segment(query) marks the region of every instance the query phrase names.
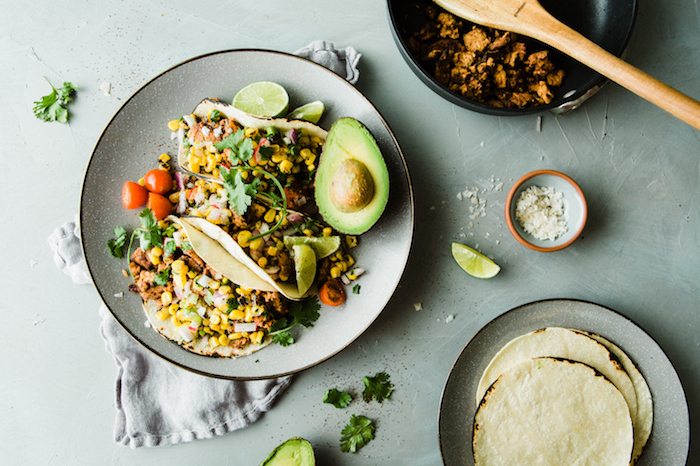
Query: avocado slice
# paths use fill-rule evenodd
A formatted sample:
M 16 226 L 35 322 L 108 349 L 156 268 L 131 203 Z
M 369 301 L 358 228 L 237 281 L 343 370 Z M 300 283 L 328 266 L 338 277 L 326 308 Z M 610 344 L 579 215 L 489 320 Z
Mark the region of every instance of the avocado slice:
M 332 126 L 325 142 L 315 178 L 315 198 L 320 213 L 326 222 L 338 231 L 347 234 L 361 234 L 370 229 L 380 218 L 387 204 L 389 195 L 389 179 L 387 167 L 377 143 L 369 130 L 360 122 L 354 118 L 346 117 L 337 120 Z
M 294 437 L 284 442 L 274 449 L 266 459 L 262 462 L 260 466 L 315 466 L 315 458 L 312 446 L 307 440 L 299 437 Z

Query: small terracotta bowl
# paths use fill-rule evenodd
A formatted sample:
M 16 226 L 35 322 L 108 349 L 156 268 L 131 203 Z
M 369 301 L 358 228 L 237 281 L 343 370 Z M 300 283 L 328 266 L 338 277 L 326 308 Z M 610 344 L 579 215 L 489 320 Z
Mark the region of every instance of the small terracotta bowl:
M 541 252 L 552 252 L 565 248 L 574 242 L 580 235 L 585 225 L 587 218 L 587 205 L 585 197 L 581 189 L 571 178 L 564 174 L 553 170 L 538 170 L 527 174 L 518 180 L 509 191 L 505 205 L 505 217 L 509 229 L 518 242 L 529 248 Z M 568 228 L 566 232 L 553 240 L 545 239 L 538 239 L 524 229 L 516 218 L 516 205 L 521 193 L 532 185 L 542 187 L 550 187 L 563 194 L 564 214 Z

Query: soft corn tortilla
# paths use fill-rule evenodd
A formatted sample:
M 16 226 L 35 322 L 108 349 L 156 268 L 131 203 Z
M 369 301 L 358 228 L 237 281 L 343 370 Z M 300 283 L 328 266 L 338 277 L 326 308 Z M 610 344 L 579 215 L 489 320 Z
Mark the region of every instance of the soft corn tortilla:
M 649 387 L 645 379 L 641 373 L 625 352 L 611 342 L 599 335 L 575 330 L 589 336 L 604 345 L 617 357 L 628 374 L 634 386 L 637 402 L 637 414 L 634 429 L 634 446 L 631 465 L 635 463 L 642 453 L 651 433 L 653 424 L 653 401 Z
M 634 386 L 629 376 L 620 363 L 605 346 L 586 335 L 567 329 L 555 327 L 549 327 L 513 339 L 500 350 L 488 365 L 479 383 L 476 395 L 479 404 L 487 390 L 496 379 L 509 368 L 522 361 L 538 357 L 550 357 L 567 359 L 584 363 L 592 367 L 606 377 L 619 389 L 627 403 L 632 422 L 636 423 L 637 409 L 637 399 Z
M 475 416 L 473 435 L 474 463 L 479 466 L 504 465 L 586 465 L 627 466 L 630 462 L 633 446 L 633 428 L 626 401 L 618 389 L 606 378 L 589 366 L 579 362 L 549 358 L 538 358 L 520 361 L 498 377 L 482 400 Z
M 217 110 L 225 117 L 234 119 L 240 124 L 245 127 L 262 129 L 270 127 L 274 127 L 284 132 L 293 129 L 302 130 L 309 135 L 318 137 L 323 141 L 327 139 L 328 132 L 319 126 L 304 120 L 292 120 L 284 118 L 259 118 L 244 112 L 229 104 L 226 104 L 215 98 L 204 98 L 191 113 L 196 116 L 201 117 L 208 115 L 211 110 Z M 188 148 L 184 145 L 181 139 L 178 154 L 178 165 L 184 170 L 193 175 L 201 178 L 212 179 L 219 181 L 219 179 L 208 174 L 193 173 L 189 171 L 189 165 L 187 161 L 187 156 Z
M 188 239 L 192 247 L 199 257 L 212 268 L 225 277 L 234 283 L 244 288 L 263 291 L 277 291 L 277 289 L 233 256 L 216 241 L 198 229 L 198 224 L 193 224 L 192 220 L 197 218 L 180 218 L 169 215 L 168 219 L 180 225 L 185 231 Z
M 234 239 L 218 226 L 204 219 L 196 217 L 187 217 L 186 221 L 216 242 L 232 257 L 255 273 L 258 277 L 264 281 L 268 287 L 273 287 L 273 290 L 281 293 L 290 300 L 301 300 L 314 295 L 317 293 L 317 286 L 312 286 L 304 295 L 300 294 L 296 285 L 274 280 L 252 259 Z
M 199 338 L 189 342 L 184 341 L 178 332 L 177 327 L 172 323 L 171 319 L 162 320 L 157 316 L 158 306 L 156 301 L 151 300 L 144 303 L 143 307 L 150 324 L 159 334 L 165 338 L 175 342 L 182 347 L 194 353 L 207 356 L 227 358 L 238 357 L 249 355 L 269 345 L 272 339 L 268 337 L 260 343 L 256 344 L 250 342 L 242 348 L 237 348 L 221 345 L 214 347 L 210 344 L 207 338 Z

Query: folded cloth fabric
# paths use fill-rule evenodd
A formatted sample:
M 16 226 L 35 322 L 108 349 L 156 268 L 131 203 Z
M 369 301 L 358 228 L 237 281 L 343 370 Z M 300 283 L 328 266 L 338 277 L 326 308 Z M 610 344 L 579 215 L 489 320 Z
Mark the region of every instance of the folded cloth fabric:
M 99 311 L 101 317 L 100 334 L 105 342 L 106 350 L 114 357 L 118 370 L 115 386 L 117 413 L 114 434 L 115 442 L 132 447 L 168 445 L 221 435 L 250 425 L 272 406 L 274 401 L 291 382 L 291 376 L 259 381 L 231 381 L 201 376 L 166 362 L 145 349 L 129 336 L 103 304 Z M 81 248 L 79 220 L 77 214 L 74 220 L 57 228 L 48 239 L 57 267 L 79 284 L 92 283 Z M 354 84 L 360 76 L 357 67 L 360 56 L 351 46 L 337 52 L 332 42 L 314 41 L 297 53 L 332 69 Z
M 346 78 L 351 84 L 355 84 L 359 78 L 359 72 L 357 66 L 361 56 L 353 47 L 347 47 L 341 50 L 336 50 L 332 42 L 321 40 L 315 40 L 305 47 L 295 52 L 296 55 L 309 59 L 325 67 Z

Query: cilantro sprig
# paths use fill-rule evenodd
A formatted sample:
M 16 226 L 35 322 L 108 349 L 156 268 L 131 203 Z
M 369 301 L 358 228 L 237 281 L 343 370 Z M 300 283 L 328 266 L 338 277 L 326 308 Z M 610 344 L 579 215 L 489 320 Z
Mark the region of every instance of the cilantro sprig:
M 323 399 L 323 403 L 331 404 L 337 408 L 343 408 L 347 407 L 352 400 L 352 397 L 349 393 L 337 390 L 336 388 L 328 389 L 324 394 Z
M 44 121 L 58 121 L 62 123 L 67 123 L 69 116 L 67 106 L 71 101 L 73 95 L 78 88 L 69 82 L 64 82 L 61 88 L 57 89 L 45 78 L 53 90 L 51 93 L 42 97 L 41 100 L 34 102 L 33 111 L 36 117 Z
M 345 426 L 341 432 L 341 444 L 340 442 L 341 451 L 355 453 L 364 446 L 368 442 L 374 438 L 375 428 L 371 419 L 361 415 L 355 415 L 353 414 L 349 423 Z
M 369 402 L 373 399 L 375 399 L 380 403 L 389 397 L 393 391 L 393 385 L 389 380 L 389 375 L 380 371 L 373 377 L 366 376 L 362 378 L 365 388 L 362 394 L 364 401 Z
M 126 241 L 126 232 L 124 228 L 118 225 L 113 231 L 115 238 L 109 239 L 107 243 L 108 248 L 112 256 L 116 258 L 123 258 L 123 247 Z
M 288 331 L 297 325 L 301 325 L 307 328 L 312 327 L 314 322 L 319 318 L 320 303 L 315 296 L 302 301 L 295 301 L 291 303 L 287 316 L 277 319 L 270 329 L 269 334 L 272 338 L 272 343 L 277 343 L 285 347 L 294 344 L 295 340 Z

